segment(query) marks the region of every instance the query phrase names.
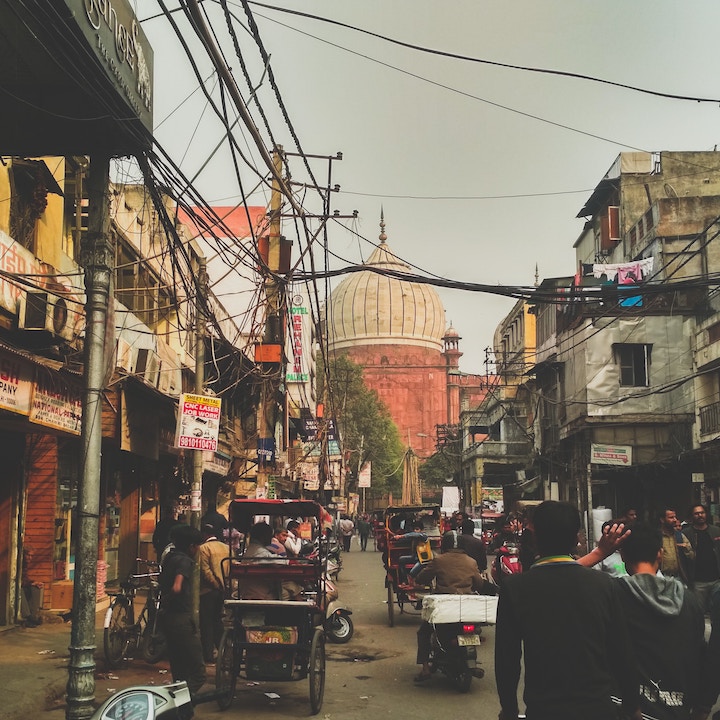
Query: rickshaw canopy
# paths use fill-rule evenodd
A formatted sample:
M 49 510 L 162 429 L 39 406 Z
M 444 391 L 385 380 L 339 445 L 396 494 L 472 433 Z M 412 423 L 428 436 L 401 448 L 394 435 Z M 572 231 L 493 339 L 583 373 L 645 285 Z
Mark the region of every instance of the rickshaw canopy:
M 229 518 L 231 525 L 241 532 L 248 532 L 253 524 L 253 518 L 257 516 L 316 518 L 320 524 L 326 525 L 328 521 L 332 522 L 332 518 L 322 505 L 314 501 L 308 500 L 284 499 L 236 499 L 230 503 L 229 512 Z

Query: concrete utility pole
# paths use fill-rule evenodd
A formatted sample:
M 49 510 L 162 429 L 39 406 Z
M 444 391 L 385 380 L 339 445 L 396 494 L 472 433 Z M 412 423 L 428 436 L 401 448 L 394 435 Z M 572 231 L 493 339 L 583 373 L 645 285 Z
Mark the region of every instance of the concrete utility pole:
M 206 257 L 199 257 L 197 285 L 195 341 L 195 393 L 203 396 L 205 379 L 204 369 L 205 357 L 205 334 L 207 291 L 208 278 Z M 195 449 L 193 456 L 193 480 L 191 490 L 191 505 L 190 520 L 193 527 L 200 529 L 202 506 L 203 449 Z M 194 620 L 199 625 L 199 604 L 200 574 L 199 563 L 195 562 L 194 567 L 191 596 Z
M 284 350 L 281 305 L 284 295 L 280 292 L 279 283 L 275 277 L 268 275 L 265 280 L 266 301 L 265 326 L 263 342 L 270 346 L 279 346 L 280 355 L 277 363 L 268 363 L 272 369 L 267 377 L 263 369 L 258 429 L 262 453 L 268 452 L 273 445 L 272 441 L 275 437 L 275 412 L 276 394 L 278 390 Z M 282 146 L 276 146 L 273 152 L 273 162 L 275 171 L 273 175 L 270 209 L 270 218 L 267 265 L 270 273 L 276 273 L 280 270 L 281 229 L 281 213 L 282 197 L 280 183 L 282 168 Z M 257 488 L 267 488 L 270 473 L 266 455 L 261 455 L 262 462 L 258 464 L 257 479 Z
M 102 424 L 102 397 L 105 374 L 105 353 L 106 323 L 114 262 L 114 250 L 110 239 L 109 190 L 109 156 L 92 156 L 88 181 L 89 216 L 87 237 L 81 249 L 82 264 L 85 272 L 86 303 L 85 310 L 86 322 L 84 346 L 84 386 L 81 438 L 82 452 L 82 471 L 78 490 L 72 632 L 71 637 L 66 716 L 67 720 L 84 720 L 94 714 L 95 670 L 95 627 L 100 491 Z

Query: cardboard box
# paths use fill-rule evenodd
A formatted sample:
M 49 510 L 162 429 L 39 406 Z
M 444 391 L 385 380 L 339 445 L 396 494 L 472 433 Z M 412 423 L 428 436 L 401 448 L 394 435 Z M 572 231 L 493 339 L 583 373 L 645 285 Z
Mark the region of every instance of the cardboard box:
M 73 594 L 74 582 L 71 580 L 57 581 L 52 582 L 51 607 L 52 610 L 70 610 L 73 605 Z
M 453 623 L 458 622 L 485 623 L 494 624 L 496 621 L 498 596 L 434 594 L 423 597 L 422 619 L 433 624 Z

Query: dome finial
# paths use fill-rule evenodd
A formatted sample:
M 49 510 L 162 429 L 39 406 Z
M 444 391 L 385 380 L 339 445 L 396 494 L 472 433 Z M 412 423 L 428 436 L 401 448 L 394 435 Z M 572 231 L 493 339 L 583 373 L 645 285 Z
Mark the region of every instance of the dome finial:
M 379 237 L 379 239 L 383 245 L 387 241 L 387 236 L 385 232 L 384 213 L 384 209 L 381 205 L 381 214 L 380 225 L 381 231 Z

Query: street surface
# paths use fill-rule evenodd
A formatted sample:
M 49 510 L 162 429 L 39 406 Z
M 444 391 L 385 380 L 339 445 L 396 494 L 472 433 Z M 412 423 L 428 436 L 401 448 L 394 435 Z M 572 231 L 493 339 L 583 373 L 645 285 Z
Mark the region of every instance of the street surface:
M 381 553 L 373 551 L 372 540 L 366 552 L 361 552 L 354 539 L 351 552 L 343 554 L 343 568 L 339 582 L 340 599 L 350 605 L 355 629 L 354 637 L 345 645 L 327 644 L 326 684 L 323 707 L 317 717 L 347 720 L 367 720 L 369 716 L 399 718 L 420 713 L 424 717 L 454 716 L 471 712 L 476 720 L 496 720 L 499 711 L 492 666 L 494 628 L 483 628 L 486 641 L 479 649 L 479 657 L 487 673 L 484 679 L 474 679 L 469 694 L 462 695 L 440 674 L 422 686 L 412 684 L 418 667 L 415 663 L 417 628 L 420 622 L 419 614 L 400 614 L 396 605 L 394 628 L 389 627 Z M 214 702 L 196 707 L 196 718 L 226 718 L 242 711 L 262 720 L 309 715 L 309 681 L 250 684 L 239 679 L 235 700 L 229 710 L 221 713 Z M 265 693 L 275 693 L 280 697 L 272 700 Z
M 486 675 L 483 679 L 473 679 L 470 692 L 462 695 L 440 673 L 421 686 L 413 685 L 413 677 L 419 669 L 415 662 L 417 628 L 420 622 L 419 614 L 401 614 L 395 605 L 395 627 L 389 628 L 381 553 L 373 551 L 372 540 L 366 552 L 362 552 L 354 539 L 351 552 L 343 555 L 344 566 L 338 584 L 341 599 L 351 607 L 355 631 L 353 638 L 345 645 L 327 644 L 326 682 L 323 705 L 317 717 L 323 720 L 366 720 L 370 717 L 403 718 L 409 713 L 426 717 L 441 717 L 471 713 L 476 720 L 496 720 L 499 710 L 493 673 L 494 627 L 483 628 L 484 643 L 477 651 Z M 292 716 L 309 717 L 309 680 L 281 682 L 249 682 L 239 678 L 235 698 L 229 710 L 220 711 L 215 702 L 197 705 L 194 717 L 202 719 L 250 716 L 260 720 L 275 720 Z M 47 720 L 65 720 L 64 685 L 67 679 L 67 651 L 69 625 L 60 625 L 54 634 L 56 651 L 50 656 L 41 654 L 48 645 L 49 635 L 43 636 L 43 628 L 17 632 L 6 637 L 27 647 L 28 659 L 33 661 L 33 671 L 28 665 L 25 686 L 32 684 L 36 692 L 53 677 L 54 698 L 47 697 L 48 711 L 41 716 Z M 106 670 L 102 650 L 102 629 L 98 626 L 96 659 L 97 665 L 95 694 L 98 704 L 119 689 L 138 684 L 160 685 L 170 681 L 167 661 L 151 666 L 137 657 L 118 670 Z M 215 668 L 208 668 L 209 682 L 202 690 L 213 690 Z M 4 715 L 0 710 L 0 717 L 30 717 L 27 713 Z M 18 678 L 18 691 L 24 682 Z

